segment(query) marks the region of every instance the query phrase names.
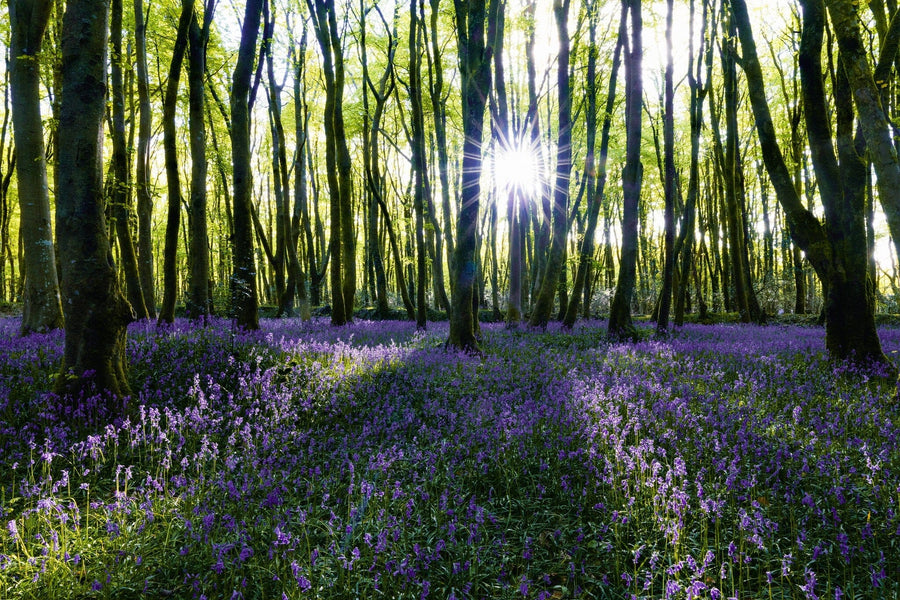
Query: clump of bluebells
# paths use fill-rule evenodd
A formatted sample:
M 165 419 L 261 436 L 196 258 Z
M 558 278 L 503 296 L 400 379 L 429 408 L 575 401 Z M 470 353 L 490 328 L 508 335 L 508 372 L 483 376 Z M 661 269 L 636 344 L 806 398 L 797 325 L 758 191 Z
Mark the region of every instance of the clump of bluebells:
M 333 598 L 814 598 L 895 597 L 900 593 L 900 410 L 893 401 L 895 390 L 873 374 L 831 363 L 822 355 L 823 331 L 793 327 L 687 326 L 667 340 L 618 345 L 605 343 L 602 322 L 581 323 L 572 331 L 510 331 L 486 324 L 483 357 L 446 351 L 446 325 L 434 324 L 423 334 L 410 323 L 364 322 L 336 329 L 324 321 L 266 320 L 258 333 L 235 332 L 225 320 L 200 327 L 181 320 L 169 329 L 135 323 L 128 335 L 133 397 L 113 402 L 101 396 L 64 399 L 47 393 L 61 358 L 61 333 L 19 338 L 17 320 L 4 319 L 0 329 L 0 598 L 36 597 Z M 881 337 L 889 354 L 900 350 L 900 331 L 884 330 Z

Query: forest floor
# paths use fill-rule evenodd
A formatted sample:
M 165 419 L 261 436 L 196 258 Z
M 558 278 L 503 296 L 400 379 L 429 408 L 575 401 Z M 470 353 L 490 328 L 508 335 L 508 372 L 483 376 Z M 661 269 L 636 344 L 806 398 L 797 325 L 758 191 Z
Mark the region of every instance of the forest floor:
M 133 397 L 115 402 L 99 396 L 64 400 L 47 392 L 60 364 L 63 332 L 18 337 L 19 318 L 0 317 L 0 600 L 11 598 L 402 598 L 897 598 L 900 591 L 900 414 L 894 383 L 825 358 L 822 328 L 794 326 L 687 325 L 665 340 L 609 345 L 603 321 L 579 322 L 573 332 L 508 330 L 501 324 L 485 324 L 482 357 L 446 351 L 447 323 L 431 323 L 425 333 L 402 321 L 362 321 L 336 329 L 324 317 L 309 321 L 264 319 L 259 333 L 236 332 L 226 319 L 201 328 L 182 320 L 163 330 L 148 322 L 131 325 L 128 346 Z M 900 328 L 880 328 L 887 355 L 900 353 Z

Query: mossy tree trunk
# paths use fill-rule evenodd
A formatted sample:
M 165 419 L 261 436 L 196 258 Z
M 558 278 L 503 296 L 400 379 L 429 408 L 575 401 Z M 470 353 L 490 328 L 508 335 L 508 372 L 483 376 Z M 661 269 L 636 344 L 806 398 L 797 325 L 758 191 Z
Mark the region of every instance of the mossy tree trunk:
M 656 331 L 657 335 L 665 335 L 668 331 L 672 297 L 675 261 L 675 214 L 676 176 L 674 158 L 674 70 L 672 40 L 673 14 L 673 0 L 667 0 L 666 23 L 666 64 L 664 78 L 664 101 L 665 111 L 663 128 L 664 148 L 664 248 L 662 281 Z
M 132 311 L 120 288 L 115 267 L 112 262 L 104 210 L 102 132 L 105 111 L 108 17 L 109 2 L 105 0 L 70 0 L 67 5 L 62 26 L 62 79 L 59 133 L 59 161 L 60 191 L 56 206 L 56 225 L 62 274 L 62 290 L 65 321 L 65 349 L 56 391 L 67 394 L 104 390 L 118 396 L 128 394 L 126 343 L 127 324 L 132 320 Z
M 425 136 L 421 68 L 421 56 L 420 29 L 417 6 L 417 0 L 410 0 L 409 65 L 409 78 L 408 89 L 411 106 L 411 120 L 412 128 L 410 141 L 412 150 L 413 186 L 413 205 L 415 217 L 416 279 L 416 326 L 419 331 L 427 328 L 427 318 L 426 292 L 427 288 L 427 253 L 424 230 L 425 216 L 425 181 L 427 166 L 425 151 Z
M 375 282 L 376 316 L 384 318 L 391 314 L 387 293 L 387 281 L 382 248 L 379 238 L 378 216 L 380 211 L 378 201 L 382 194 L 383 183 L 381 175 L 380 156 L 378 143 L 381 123 L 387 99 L 393 91 L 396 80 L 393 76 L 393 58 L 395 50 L 395 39 L 392 35 L 388 37 L 387 64 L 376 88 L 369 74 L 366 40 L 366 19 L 364 15 L 360 20 L 361 55 L 364 85 L 363 94 L 365 143 L 363 145 L 363 153 L 368 206 L 366 218 L 366 234 L 367 252 L 374 275 Z M 370 112 L 370 93 L 375 100 L 375 108 Z M 365 14 L 360 0 L 360 14 Z M 384 20 L 385 29 L 390 29 Z
M 883 353 L 874 325 L 873 305 L 868 298 L 864 210 L 865 202 L 865 164 L 860 158 L 860 147 L 852 139 L 853 112 L 846 91 L 850 86 L 839 78 L 833 82 L 837 119 L 838 156 L 835 155 L 829 121 L 821 118 L 826 105 L 821 63 L 822 38 L 826 21 L 823 0 L 803 0 L 803 33 L 801 41 L 800 69 L 803 86 L 803 97 L 810 151 L 825 209 L 826 227 L 803 206 L 778 146 L 766 96 L 762 74 L 744 0 L 732 0 L 732 9 L 743 51 L 743 67 L 748 80 L 750 98 L 756 120 L 763 158 L 779 200 L 786 213 L 794 240 L 805 252 L 826 287 L 826 347 L 834 358 L 880 363 L 892 371 L 897 371 Z M 858 107 L 865 122 L 865 115 L 857 102 Z
M 52 6 L 50 0 L 8 0 L 11 31 L 9 73 L 15 145 L 17 156 L 16 165 L 20 214 L 20 233 L 24 247 L 25 290 L 21 334 L 25 334 L 63 327 L 63 316 L 53 243 L 47 174 L 40 103 L 40 53 Z M 0 269 L 0 279 L 6 274 Z

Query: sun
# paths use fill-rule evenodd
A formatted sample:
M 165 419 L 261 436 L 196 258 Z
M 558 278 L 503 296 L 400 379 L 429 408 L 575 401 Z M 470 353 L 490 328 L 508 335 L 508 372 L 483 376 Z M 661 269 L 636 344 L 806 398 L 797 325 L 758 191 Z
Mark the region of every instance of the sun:
M 533 198 L 539 193 L 540 187 L 541 160 L 537 149 L 526 143 L 515 141 L 508 145 L 498 147 L 492 155 L 492 171 L 495 184 L 500 191 L 519 191 L 524 197 Z

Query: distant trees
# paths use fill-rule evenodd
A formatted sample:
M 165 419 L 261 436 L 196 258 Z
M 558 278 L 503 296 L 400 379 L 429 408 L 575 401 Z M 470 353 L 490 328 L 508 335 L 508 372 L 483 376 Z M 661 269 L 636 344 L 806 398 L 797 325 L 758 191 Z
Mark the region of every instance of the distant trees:
M 676 3 L 667 3 L 665 28 L 643 20 L 647 7 L 634 0 L 614 6 L 593 0 L 411 0 L 388 15 L 374 0 L 250 0 L 241 14 L 218 10 L 216 0 L 151 2 L 114 0 L 89 5 L 107 19 L 90 25 L 108 41 L 108 62 L 99 67 L 75 56 L 75 22 L 62 20 L 57 2 L 6 0 L 11 52 L 6 107 L 0 127 L 0 300 L 23 303 L 23 334 L 64 326 L 74 339 L 84 339 L 92 315 L 107 314 L 98 334 L 107 366 L 97 371 L 112 389 L 125 390 L 122 323 L 155 315 L 163 326 L 183 313 L 203 320 L 212 313 L 231 316 L 238 327 L 257 328 L 261 314 L 309 316 L 312 308 L 342 327 L 361 314 L 383 318 L 403 314 L 423 329 L 433 313 L 450 319 L 448 346 L 479 351 L 479 310 L 490 309 L 490 318 L 542 328 L 555 318 L 571 328 L 580 316 L 608 316 L 611 339 L 638 339 L 633 314 L 650 314 L 661 337 L 690 319 L 708 320 L 717 313 L 757 324 L 780 312 L 819 312 L 825 318 L 829 353 L 886 363 L 874 325 L 875 311 L 900 307 L 900 271 L 877 224 L 883 212 L 895 255 L 900 239 L 900 163 L 890 123 L 898 117 L 896 59 L 900 33 L 894 7 L 876 3 L 864 9 L 844 0 L 802 0 L 796 12 L 785 9 L 784 36 L 767 39 L 768 55 L 758 55 L 743 0 L 691 0 L 688 23 Z M 69 324 L 69 300 L 89 276 L 103 290 L 96 305 L 82 304 Z M 103 96 L 71 95 L 79 84 L 60 64 L 60 55 Z M 76 375 L 94 361 L 71 350 L 65 366 Z M 648 48 L 664 37 L 667 50 L 658 62 Z M 674 59 L 679 44 L 688 46 L 687 70 Z M 73 111 L 84 111 L 83 131 L 72 130 Z M 89 130 L 98 140 L 72 154 Z M 239 28 L 240 40 L 226 40 L 225 28 Z M 54 203 L 59 219 L 54 232 L 48 217 Z M 657 167 L 644 169 L 655 151 Z M 873 35 L 864 41 L 861 22 Z

